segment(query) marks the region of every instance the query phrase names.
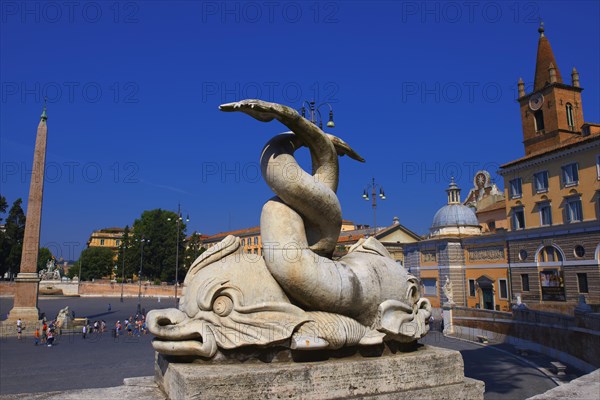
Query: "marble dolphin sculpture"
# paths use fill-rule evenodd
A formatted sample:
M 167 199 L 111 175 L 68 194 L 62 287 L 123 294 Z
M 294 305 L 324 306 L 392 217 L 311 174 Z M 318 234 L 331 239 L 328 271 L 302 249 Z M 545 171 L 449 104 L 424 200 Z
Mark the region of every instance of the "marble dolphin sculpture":
M 417 279 L 395 262 L 383 245 L 374 238 L 362 239 L 349 250 L 348 254 L 338 260 L 331 259 L 340 232 L 342 217 L 341 208 L 336 193 L 339 174 L 338 156 L 346 155 L 359 161 L 364 161 L 351 147 L 339 138 L 327 134 L 289 107 L 259 100 L 244 100 L 239 102 L 221 105 L 220 110 L 227 112 L 243 112 L 262 122 L 278 120 L 292 131 L 273 137 L 265 146 L 261 155 L 261 168 L 263 177 L 276 196 L 267 201 L 263 208 L 260 221 L 263 246 L 263 256 L 243 254 L 239 238 L 230 236 L 204 253 L 192 264 L 185 278 L 182 298 L 178 309 L 154 310 L 148 313 L 148 328 L 156 337 L 152 345 L 157 352 L 170 355 L 193 355 L 210 358 L 220 349 L 233 349 L 245 346 L 283 346 L 298 350 L 335 349 L 347 346 L 380 344 L 384 341 L 413 342 L 428 333 L 431 306 L 428 300 L 421 297 Z M 301 147 L 308 147 L 312 161 L 312 174 L 307 173 L 297 163 L 293 153 Z

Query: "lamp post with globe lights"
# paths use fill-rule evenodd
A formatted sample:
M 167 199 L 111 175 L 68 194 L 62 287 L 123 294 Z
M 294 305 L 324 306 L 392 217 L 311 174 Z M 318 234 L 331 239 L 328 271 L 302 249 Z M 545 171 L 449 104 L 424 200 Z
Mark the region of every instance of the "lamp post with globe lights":
M 309 102 L 305 100 L 301 106 L 300 110 L 302 117 L 309 119 L 314 124 L 319 126 L 320 129 L 323 129 L 323 121 L 322 116 L 319 110 L 321 107 L 327 105 L 329 108 L 329 119 L 326 125 L 329 128 L 334 128 L 335 126 L 333 119 L 333 109 L 330 103 L 325 102 L 317 105 L 314 100 Z M 307 108 L 304 106 L 308 106 L 309 118 L 306 117 Z
M 178 278 L 179 256 L 179 249 L 180 229 L 181 223 L 183 219 L 182 217 L 180 204 L 178 204 L 177 216 L 175 220 L 177 228 L 176 251 L 176 255 L 175 278 L 175 285 L 174 283 L 175 291 L 175 302 L 176 308 L 178 305 L 178 287 L 179 283 Z M 189 213 L 186 217 L 185 221 L 189 223 Z M 170 216 L 167 220 L 171 221 L 173 220 Z
M 385 200 L 386 198 L 384 190 L 381 185 L 375 183 L 375 177 L 372 178 L 372 183 L 366 187 L 363 191 L 363 195 L 362 196 L 366 201 L 370 201 L 369 195 L 369 191 L 371 191 L 372 206 L 373 212 L 374 223 L 373 228 L 373 235 L 375 235 L 377 230 L 376 218 L 377 196 L 377 189 L 379 189 L 379 193 L 378 195 L 381 200 Z
M 150 240 L 146 239 L 145 239 L 143 235 L 141 239 L 140 238 L 141 245 L 140 256 L 141 254 L 140 261 L 140 268 L 138 276 L 138 283 L 139 287 L 138 296 L 137 313 L 141 315 L 141 286 L 142 282 L 143 260 L 143 254 L 144 244 L 150 242 Z

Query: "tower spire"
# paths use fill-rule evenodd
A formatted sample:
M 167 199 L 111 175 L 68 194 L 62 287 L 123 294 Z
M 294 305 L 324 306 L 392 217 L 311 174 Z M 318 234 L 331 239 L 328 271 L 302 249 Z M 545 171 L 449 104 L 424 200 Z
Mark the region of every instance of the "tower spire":
M 535 74 L 534 81 L 534 92 L 539 90 L 551 83 L 557 82 L 562 83 L 562 78 L 549 41 L 545 34 L 544 22 L 542 20 L 538 29 L 540 35 L 538 43 Z M 552 73 L 552 79 L 550 69 L 552 65 L 553 72 Z
M 448 195 L 448 204 L 460 204 L 460 189 L 456 183 L 454 177 L 451 177 L 451 181 L 448 188 L 446 191 Z
M 43 110 L 41 116 L 41 120 L 46 121 L 47 119 L 47 112 L 46 114 L 47 108 L 47 95 L 44 99 L 44 103 Z

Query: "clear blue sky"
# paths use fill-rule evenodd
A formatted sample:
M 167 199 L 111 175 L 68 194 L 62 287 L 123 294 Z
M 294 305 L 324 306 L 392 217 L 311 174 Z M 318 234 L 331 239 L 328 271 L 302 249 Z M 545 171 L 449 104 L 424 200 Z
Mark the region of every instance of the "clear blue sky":
M 364 164 L 342 158 L 339 194 L 345 219 L 372 224 L 372 208 L 360 196 L 373 175 L 383 186 L 388 198 L 378 206 L 378 224 L 390 224 L 394 215 L 415 232 L 426 234 L 434 213 L 446 202 L 444 190 L 451 175 L 455 175 L 466 196 L 476 169 L 487 168 L 502 187 L 501 178 L 495 174 L 498 165 L 523 155 L 521 128 L 515 85 L 520 76 L 530 86 L 534 78 L 538 20 L 542 17 L 562 75 L 568 84 L 573 65 L 580 71 L 585 121 L 600 121 L 600 29 L 600 3 L 595 1 L 471 2 L 374 1 L 284 2 L 101 1 L 73 3 L 0 1 L 0 107 L 1 192 L 11 204 L 18 196 L 27 199 L 35 135 L 45 93 L 49 98 L 47 173 L 44 197 L 41 243 L 65 258 L 77 257 L 93 229 L 130 224 L 145 209 L 159 208 L 175 210 L 179 201 L 190 218 L 189 228 L 206 234 L 258 225 L 262 205 L 272 194 L 258 174 L 257 164 L 262 144 L 285 128 L 274 121 L 266 125 L 241 114 L 219 113 L 218 104 L 253 96 L 298 107 L 303 99 L 329 101 L 334 105 L 336 128 L 331 132 L 343 138 L 368 161 Z

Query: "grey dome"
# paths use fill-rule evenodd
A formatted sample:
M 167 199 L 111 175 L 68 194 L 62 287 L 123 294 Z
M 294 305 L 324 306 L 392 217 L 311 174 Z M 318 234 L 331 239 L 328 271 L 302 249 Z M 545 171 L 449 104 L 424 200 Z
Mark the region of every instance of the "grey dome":
M 440 209 L 435 215 L 433 221 L 432 228 L 439 228 L 451 226 L 478 226 L 479 224 L 475 212 L 469 207 L 459 204 L 448 204 Z

